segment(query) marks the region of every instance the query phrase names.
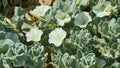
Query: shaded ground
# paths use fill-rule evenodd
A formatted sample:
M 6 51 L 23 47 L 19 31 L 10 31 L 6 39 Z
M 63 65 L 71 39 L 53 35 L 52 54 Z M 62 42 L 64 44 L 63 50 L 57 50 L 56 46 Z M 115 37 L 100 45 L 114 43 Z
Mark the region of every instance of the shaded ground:
M 8 0 L 8 4 L 6 8 L 4 8 L 2 4 L 2 0 L 0 0 L 0 13 L 8 17 L 9 18 L 11 18 L 13 16 L 14 12 L 15 5 L 16 6 L 18 6 L 23 8 L 27 11 L 34 9 L 35 7 L 41 4 L 46 4 L 51 5 L 53 1 L 54 0 L 41 0 L 43 2 L 40 2 L 40 0 L 12 0 Z

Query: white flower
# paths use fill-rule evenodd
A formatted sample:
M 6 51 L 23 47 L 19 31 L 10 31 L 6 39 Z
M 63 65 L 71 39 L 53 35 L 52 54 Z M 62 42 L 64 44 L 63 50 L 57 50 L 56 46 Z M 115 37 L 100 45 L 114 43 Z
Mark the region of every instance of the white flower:
M 81 5 L 86 6 L 87 6 L 90 1 L 91 0 L 82 0 L 81 3 Z
M 93 6 L 93 12 L 97 15 L 95 16 L 100 17 L 109 16 L 112 12 L 113 11 L 117 11 L 115 10 L 116 6 L 114 7 L 112 7 L 110 2 L 106 2 L 105 0 L 99 0 L 98 5 L 97 4 L 94 8 Z
M 86 27 L 88 23 L 92 21 L 92 19 L 88 12 L 84 12 L 77 14 L 75 17 L 74 23 L 77 27 L 78 26 L 82 28 L 85 28 Z
M 38 40 L 39 42 L 43 33 L 41 29 L 40 31 L 38 27 L 35 27 L 33 28 L 28 32 L 26 34 L 27 42 L 33 41 L 37 42 Z
M 30 15 L 31 14 L 36 17 L 38 18 L 43 17 L 44 17 L 46 12 L 50 9 L 51 9 L 51 6 L 45 5 L 40 5 L 42 6 L 38 6 L 32 11 L 30 11 Z
M 110 53 L 110 49 L 106 47 L 102 48 L 100 48 L 100 51 L 102 55 L 108 57 L 112 57 L 112 55 Z
M 69 14 L 66 13 L 61 11 L 62 10 L 58 10 L 56 15 L 55 16 L 55 17 L 57 20 L 58 25 L 63 26 L 64 26 L 65 23 L 69 23 L 71 20 L 71 16 L 70 18 Z
M 51 44 L 53 44 L 57 46 L 60 46 L 62 42 L 66 36 L 67 32 L 66 34 L 66 30 L 65 32 L 62 28 L 56 28 L 55 30 L 51 31 L 49 35 L 49 40 L 47 41 Z
M 109 54 L 109 50 L 104 48 L 103 50 L 102 48 L 102 53 L 104 56 L 108 56 Z

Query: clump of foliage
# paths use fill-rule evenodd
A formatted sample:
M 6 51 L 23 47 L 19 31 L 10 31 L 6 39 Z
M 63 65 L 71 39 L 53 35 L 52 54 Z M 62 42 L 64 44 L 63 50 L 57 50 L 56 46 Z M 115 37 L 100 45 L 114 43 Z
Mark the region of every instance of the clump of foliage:
M 27 12 L 24 8 L 16 6 L 14 10 L 14 14 L 12 18 L 8 18 L 5 14 L 0 14 L 0 68 L 13 68 L 17 67 L 30 68 L 120 68 L 120 0 L 55 0 L 52 6 L 47 5 L 43 5 L 37 6 L 34 9 Z M 6 11 L 6 7 L 8 3 L 8 1 L 7 0 L 3 0 L 0 2 L 4 7 L 4 11 Z

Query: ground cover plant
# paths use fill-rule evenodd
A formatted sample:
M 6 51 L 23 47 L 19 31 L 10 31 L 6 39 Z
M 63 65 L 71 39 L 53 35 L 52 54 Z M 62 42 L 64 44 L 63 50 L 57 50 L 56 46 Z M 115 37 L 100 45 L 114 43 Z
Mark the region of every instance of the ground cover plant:
M 43 2 L 42 0 L 36 1 L 38 0 L 0 0 L 0 68 L 120 68 L 120 0 L 46 0 Z M 32 4 L 32 7 L 28 6 Z M 11 10 L 13 9 L 14 11 Z

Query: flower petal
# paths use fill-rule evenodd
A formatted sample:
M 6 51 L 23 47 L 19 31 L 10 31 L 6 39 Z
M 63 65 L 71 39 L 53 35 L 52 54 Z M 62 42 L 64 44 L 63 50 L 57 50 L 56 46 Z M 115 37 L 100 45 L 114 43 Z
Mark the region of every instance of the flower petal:
M 40 17 L 44 17 L 46 12 L 50 9 L 51 9 L 51 6 L 45 5 L 40 5 L 42 6 L 37 6 L 34 10 L 30 11 L 30 15 L 31 14 L 36 17 L 39 18 Z
M 60 46 L 62 42 L 66 36 L 67 33 L 61 28 L 56 28 L 56 29 L 50 32 L 49 36 L 49 40 L 47 41 L 51 44 L 54 44 L 56 46 Z
M 92 21 L 92 19 L 88 12 L 84 12 L 77 14 L 75 18 L 74 23 L 75 25 L 81 27 L 81 28 L 85 28 L 90 21 Z
M 63 26 L 64 26 L 65 23 L 69 23 L 71 20 L 71 18 L 68 13 L 66 13 L 60 10 L 58 10 L 56 15 L 55 16 L 55 17 L 57 21 L 58 25 Z
M 26 33 L 27 41 L 27 42 L 34 41 L 36 42 L 40 40 L 43 33 L 41 29 L 40 31 L 37 27 L 32 28 L 29 32 Z

